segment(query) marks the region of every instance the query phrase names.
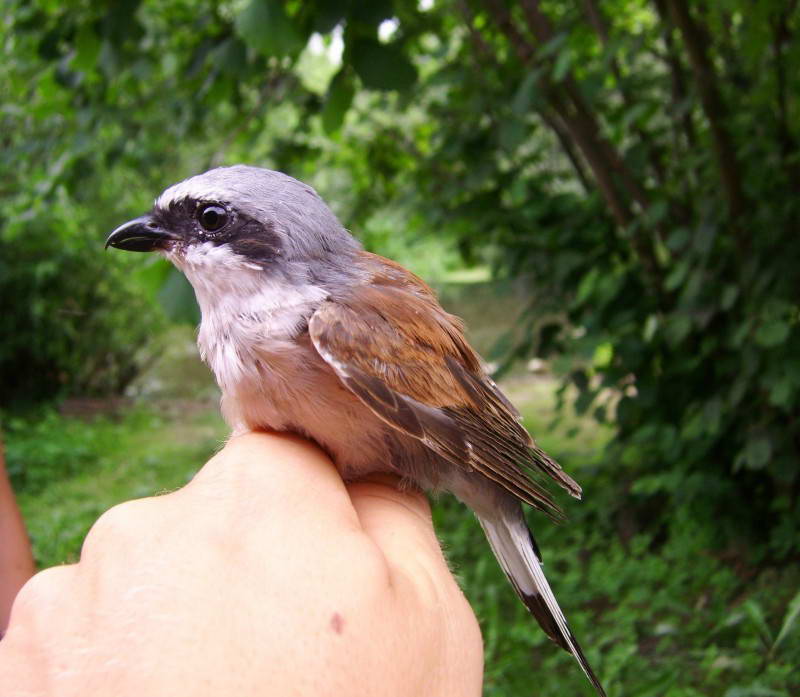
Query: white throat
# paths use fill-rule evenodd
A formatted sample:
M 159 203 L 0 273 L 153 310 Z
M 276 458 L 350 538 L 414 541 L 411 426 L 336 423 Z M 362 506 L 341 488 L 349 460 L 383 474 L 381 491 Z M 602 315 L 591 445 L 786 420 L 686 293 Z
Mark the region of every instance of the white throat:
M 260 266 L 235 253 L 226 245 L 217 246 L 207 242 L 189 247 L 185 254 L 166 253 L 167 257 L 182 271 L 193 286 L 202 315 L 198 336 L 198 344 L 202 358 L 212 369 L 223 392 L 234 390 L 242 380 L 258 379 L 259 362 L 269 361 L 270 355 L 291 350 L 291 341 L 305 325 L 305 321 L 314 309 L 327 296 L 327 291 L 311 284 L 295 285 L 279 274 L 271 274 Z

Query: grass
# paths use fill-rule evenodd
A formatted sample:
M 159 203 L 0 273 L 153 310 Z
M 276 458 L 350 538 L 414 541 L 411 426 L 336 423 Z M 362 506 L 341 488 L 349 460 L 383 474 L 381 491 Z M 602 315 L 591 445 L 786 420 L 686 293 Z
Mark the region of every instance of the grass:
M 180 415 L 153 411 L 138 407 L 124 414 L 120 420 L 98 419 L 89 423 L 50 415 L 30 429 L 10 428 L 7 434 L 8 464 L 15 487 L 19 492 L 18 501 L 31 537 L 36 560 L 40 568 L 77 561 L 85 533 L 101 513 L 120 502 L 173 490 L 185 484 L 223 441 L 226 431 L 220 417 L 211 409 L 185 411 Z M 41 475 L 35 478 L 24 476 L 37 468 Z M 49 482 L 40 484 L 40 476 L 48 476 Z
M 611 695 L 654 696 L 788 697 L 800 687 L 798 633 L 791 620 L 790 603 L 800 584 L 800 571 L 791 567 L 743 571 L 727 564 L 713 550 L 711 533 L 693 528 L 691 519 L 675 525 L 668 542 L 656 544 L 653 534 L 638 530 L 623 540 L 606 514 L 613 507 L 603 484 L 613 477 L 613 463 L 603 464 L 600 450 L 609 433 L 572 415 L 563 427 L 548 429 L 554 413 L 554 383 L 547 379 L 533 378 L 510 381 L 505 388 L 521 407 L 529 429 L 585 487 L 585 501 L 562 500 L 572 521 L 557 527 L 533 513 L 528 517 L 545 556 L 545 569 L 573 628 Z M 34 423 L 12 422 L 7 433 L 9 463 L 40 567 L 77 560 L 83 536 L 100 513 L 119 502 L 181 487 L 219 446 L 226 433 L 213 405 L 189 409 L 184 403 L 175 409 L 134 407 L 115 420 L 104 418 L 86 422 L 50 414 Z M 500 697 L 526 695 L 591 695 L 591 689 L 572 658 L 549 642 L 518 601 L 491 555 L 475 520 L 465 508 L 447 496 L 435 503 L 435 518 L 440 537 L 453 567 L 482 624 L 486 648 L 485 695 Z M 772 648 L 785 620 L 789 624 L 778 647 Z

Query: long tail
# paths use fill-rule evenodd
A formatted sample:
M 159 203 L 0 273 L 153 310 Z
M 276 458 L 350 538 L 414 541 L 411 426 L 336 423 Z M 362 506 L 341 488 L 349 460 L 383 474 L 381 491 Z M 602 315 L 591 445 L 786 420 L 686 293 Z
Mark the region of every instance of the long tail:
M 606 697 L 606 693 L 589 664 L 580 646 L 571 631 L 566 620 L 544 575 L 541 564 L 541 556 L 533 536 L 525 522 L 521 508 L 506 509 L 500 514 L 491 518 L 478 516 L 480 522 L 497 559 L 519 596 L 547 634 L 554 642 L 573 655 L 601 697 Z

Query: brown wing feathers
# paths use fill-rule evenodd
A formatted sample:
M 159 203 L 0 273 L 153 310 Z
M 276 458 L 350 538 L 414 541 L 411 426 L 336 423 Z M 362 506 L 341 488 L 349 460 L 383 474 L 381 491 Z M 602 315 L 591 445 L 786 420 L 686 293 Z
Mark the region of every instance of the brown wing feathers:
M 324 303 L 311 318 L 308 329 L 315 347 L 349 389 L 386 423 L 418 439 L 452 463 L 479 471 L 521 499 L 556 519 L 564 516 L 549 494 L 526 475 L 531 469 L 550 476 L 573 495 L 580 496 L 580 487 L 561 470 L 560 466 L 538 448 L 518 421 L 519 415 L 480 367 L 479 358 L 465 341 L 460 320 L 442 310 L 430 289 L 420 280 L 390 261 L 364 254 L 369 266 L 378 270 L 371 283 L 339 301 Z
M 580 498 L 582 490 L 580 486 L 564 472 L 559 464 L 538 447 L 519 421 L 518 412 L 509 408 L 510 403 L 491 379 L 486 376 L 477 376 L 465 370 L 463 366 L 451 358 L 445 359 L 451 371 L 465 389 L 479 395 L 477 402 L 482 405 L 481 413 L 482 421 L 490 421 L 492 426 L 489 431 L 494 437 L 498 437 L 505 443 L 513 443 L 517 448 L 522 447 L 519 453 L 525 455 L 520 463 L 523 467 L 537 470 L 555 480 L 574 497 Z

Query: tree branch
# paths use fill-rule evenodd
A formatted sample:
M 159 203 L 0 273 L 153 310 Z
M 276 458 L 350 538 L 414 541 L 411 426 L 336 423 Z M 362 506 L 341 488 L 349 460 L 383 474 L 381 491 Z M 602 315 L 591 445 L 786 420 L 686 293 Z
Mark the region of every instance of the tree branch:
M 795 0 L 784 9 L 778 12 L 773 30 L 773 41 L 774 61 L 776 80 L 776 92 L 779 146 L 782 159 L 785 163 L 789 156 L 796 148 L 797 144 L 789 126 L 788 111 L 787 78 L 786 74 L 785 55 L 786 48 L 790 45 L 791 37 L 788 21 L 797 4 Z
M 557 114 L 548 113 L 546 109 L 542 109 L 539 113 L 547 126 L 553 131 L 572 166 L 584 190 L 588 194 L 592 193 L 593 189 L 579 154 L 575 149 L 563 124 L 559 120 Z M 494 52 L 485 40 L 480 32 L 474 28 L 474 17 L 465 0 L 457 0 L 456 4 L 467 27 L 476 50 L 487 60 L 494 62 L 495 56 Z M 532 58 L 532 49 L 520 34 L 512 26 L 511 33 L 515 39 L 515 49 L 519 57 L 526 63 Z
M 579 123 L 574 116 L 574 109 L 566 103 L 552 84 L 542 75 L 537 80 L 537 86 L 548 98 L 554 110 L 559 116 L 567 132 L 577 144 L 590 167 L 599 188 L 611 211 L 614 218 L 620 226 L 625 227 L 632 221 L 632 215 L 626 203 L 620 196 L 614 185 L 611 175 L 613 168 L 605 159 L 604 155 L 598 146 L 593 132 L 583 123 Z M 487 9 L 497 25 L 509 40 L 523 65 L 531 65 L 535 56 L 535 51 L 514 24 L 506 7 L 500 0 L 486 0 Z
M 709 40 L 705 29 L 692 18 L 685 0 L 666 0 L 673 21 L 682 34 L 693 70 L 693 74 L 705 115 L 708 120 L 712 138 L 712 143 L 720 177 L 727 201 L 730 216 L 735 221 L 745 212 L 746 204 L 741 182 L 740 168 L 733 141 L 726 126 L 726 111 L 717 85 L 715 72 L 706 51 Z
M 686 83 L 686 78 L 672 35 L 672 24 L 669 18 L 669 13 L 664 0 L 655 0 L 655 5 L 664 25 L 663 38 L 668 53 L 664 58 L 670 70 L 673 108 L 677 111 L 686 100 L 688 95 Z M 691 149 L 696 145 L 696 135 L 690 110 L 685 110 L 681 119 L 683 131 L 687 146 Z
M 474 16 L 465 0 L 456 0 L 456 5 L 469 32 L 472 42 L 480 54 L 486 59 L 494 62 L 495 54 L 480 32 L 474 27 Z
M 534 57 L 534 49 L 529 43 L 513 22 L 507 9 L 501 0 L 486 0 L 485 5 L 498 26 L 506 36 L 515 50 L 519 59 L 522 64 L 527 65 Z
M 662 163 L 664 152 L 646 132 L 639 125 L 633 125 L 633 131 L 647 154 L 648 161 L 660 185 L 664 186 L 666 174 Z M 590 24 L 594 29 L 604 47 L 608 49 L 610 37 L 610 29 L 609 24 L 597 0 L 584 0 L 583 6 Z M 619 93 L 625 107 L 630 109 L 634 103 L 629 91 L 626 89 L 620 64 L 615 55 L 610 58 L 611 71 L 616 81 Z
M 634 177 L 613 144 L 601 135 L 600 128 L 592 110 L 590 109 L 572 75 L 566 75 L 563 81 L 564 88 L 575 109 L 573 119 L 590 143 L 591 148 L 598 150 L 607 161 L 613 171 L 618 177 L 631 198 L 638 203 L 643 211 L 649 207 L 649 198 L 638 178 Z M 554 39 L 555 34 L 549 19 L 542 11 L 537 0 L 522 0 L 522 7 L 527 21 L 532 33 L 542 45 Z
M 542 109 L 539 113 L 546 124 L 555 134 L 561 146 L 571 163 L 585 192 L 590 195 L 593 191 L 593 188 L 590 182 L 579 154 L 575 149 L 565 126 L 559 119 L 557 113 L 548 113 L 546 109 Z
M 561 84 L 555 85 L 543 75 L 536 82 L 548 99 L 553 112 L 558 115 L 570 137 L 577 145 L 590 167 L 596 182 L 615 220 L 620 227 L 626 228 L 633 222 L 634 216 L 627 201 L 616 187 L 614 173 L 620 178 L 631 197 L 645 209 L 649 204 L 645 192 L 627 168 L 615 148 L 600 135 L 598 123 L 571 77 L 566 78 Z M 537 53 L 514 24 L 505 4 L 499 0 L 485 0 L 486 7 L 499 28 L 505 33 L 524 65 L 534 60 Z M 657 293 L 662 292 L 661 272 L 650 241 L 643 234 L 634 234 L 631 239 L 631 244 L 645 272 L 652 280 Z M 534 35 L 539 42 L 543 43 L 553 38 L 554 34 L 547 17 L 541 13 L 535 0 L 523 0 L 523 5 Z

